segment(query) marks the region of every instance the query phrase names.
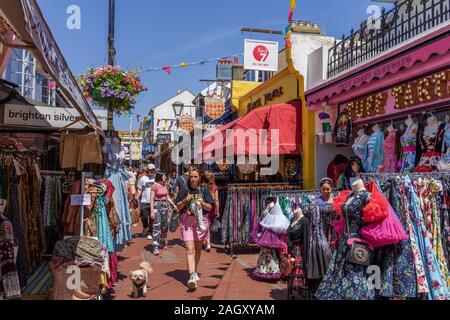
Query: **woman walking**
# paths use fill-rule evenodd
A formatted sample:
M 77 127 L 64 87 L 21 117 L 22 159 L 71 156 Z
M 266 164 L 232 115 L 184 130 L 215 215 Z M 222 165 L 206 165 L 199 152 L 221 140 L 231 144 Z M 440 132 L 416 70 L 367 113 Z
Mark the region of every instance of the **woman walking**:
M 208 220 L 209 229 L 210 229 L 215 219 L 215 218 L 219 217 L 219 204 L 218 187 L 215 182 L 214 174 L 212 170 L 206 170 L 204 173 L 204 185 L 210 192 L 212 196 L 214 201 L 214 205 L 211 211 L 205 213 Z M 211 251 L 211 232 L 208 233 L 206 240 L 206 251 L 209 252 Z
M 214 203 L 212 196 L 207 188 L 202 187 L 201 180 L 201 173 L 199 169 L 192 167 L 189 171 L 189 178 L 186 188 L 181 188 L 176 199 L 177 206 L 180 211 L 180 223 L 183 240 L 185 244 L 188 270 L 190 277 L 187 284 L 190 289 L 197 289 L 199 279 L 198 270 L 203 242 L 206 238 L 209 232 L 208 220 L 203 216 L 203 211 L 207 212 L 212 210 Z
M 167 178 L 166 174 L 162 172 L 158 172 L 155 177 L 155 181 L 151 188 L 150 199 L 150 215 L 153 222 L 152 236 L 153 240 L 152 246 L 154 255 L 159 255 L 159 249 L 166 249 L 166 240 L 168 232 L 169 214 L 170 205 L 176 210 L 176 206 L 170 197 L 167 182 Z

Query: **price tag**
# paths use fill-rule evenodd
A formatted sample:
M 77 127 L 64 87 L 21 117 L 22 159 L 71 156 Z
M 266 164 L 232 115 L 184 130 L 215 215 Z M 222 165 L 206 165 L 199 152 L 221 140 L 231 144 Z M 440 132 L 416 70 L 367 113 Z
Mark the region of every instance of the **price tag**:
M 71 205 L 73 206 L 90 205 L 91 203 L 91 195 L 89 194 L 83 194 L 85 195 L 79 194 L 74 194 L 76 195 L 71 195 Z

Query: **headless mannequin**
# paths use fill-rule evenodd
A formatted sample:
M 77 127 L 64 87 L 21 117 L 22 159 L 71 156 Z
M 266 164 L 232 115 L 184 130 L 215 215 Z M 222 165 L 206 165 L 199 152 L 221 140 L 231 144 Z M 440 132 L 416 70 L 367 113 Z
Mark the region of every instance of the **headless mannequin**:
M 391 123 L 388 127 L 387 129 L 389 133 L 395 130 L 394 125 L 393 127 L 393 122 L 391 122 Z
M 375 124 L 372 128 L 373 133 L 376 133 L 380 131 L 380 128 L 378 124 Z
M 291 227 L 297 224 L 304 216 L 304 215 L 301 209 L 299 208 L 297 208 L 293 213 L 293 222 L 291 223 Z
M 364 183 L 362 179 L 358 179 L 352 183 L 352 189 L 355 193 L 355 196 L 360 192 L 365 189 Z M 348 199 L 346 203 L 348 205 L 353 201 L 354 197 L 354 196 Z
M 408 115 L 408 117 L 405 121 L 405 125 L 406 124 L 408 128 L 412 126 L 414 123 L 413 119 L 412 119 L 411 115 Z
M 427 124 L 424 130 L 424 135 L 427 136 L 432 136 L 436 135 L 439 128 L 440 124 L 435 116 L 430 116 L 427 120 Z

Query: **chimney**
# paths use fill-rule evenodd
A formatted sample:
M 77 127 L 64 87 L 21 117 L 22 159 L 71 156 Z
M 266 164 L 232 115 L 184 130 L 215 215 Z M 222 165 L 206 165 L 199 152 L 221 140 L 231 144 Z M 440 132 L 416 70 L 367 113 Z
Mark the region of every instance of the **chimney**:
M 234 58 L 234 65 L 238 65 L 239 63 L 239 57 L 237 56 L 235 57 Z
M 319 25 L 316 21 L 314 24 L 314 28 L 317 29 L 319 29 Z
M 311 26 L 311 22 L 308 20 L 306 20 L 306 24 L 305 27 L 310 28 Z
M 290 22 L 291 28 L 295 28 L 296 26 L 295 20 L 290 20 Z
M 299 28 L 304 27 L 304 21 L 303 20 L 299 20 L 298 23 L 298 27 L 301 27 Z

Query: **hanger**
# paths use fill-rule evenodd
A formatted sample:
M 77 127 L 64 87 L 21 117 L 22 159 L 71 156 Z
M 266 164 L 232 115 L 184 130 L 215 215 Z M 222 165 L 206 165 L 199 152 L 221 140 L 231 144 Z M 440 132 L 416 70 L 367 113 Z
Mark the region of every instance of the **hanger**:
M 68 128 L 75 124 L 79 122 L 84 122 L 82 117 L 81 116 L 77 116 L 79 117 L 76 117 L 75 121 L 74 121 L 71 123 L 61 128 L 60 131 L 61 132 L 65 130 L 66 130 L 66 134 L 68 134 Z
M 4 215 L 3 214 L 4 212 L 7 204 L 7 200 L 3 199 L 0 199 L 0 214 Z

